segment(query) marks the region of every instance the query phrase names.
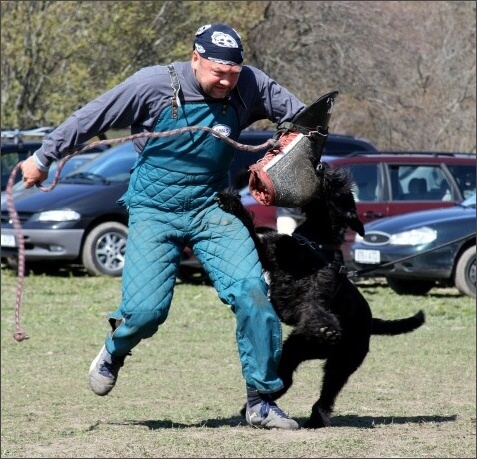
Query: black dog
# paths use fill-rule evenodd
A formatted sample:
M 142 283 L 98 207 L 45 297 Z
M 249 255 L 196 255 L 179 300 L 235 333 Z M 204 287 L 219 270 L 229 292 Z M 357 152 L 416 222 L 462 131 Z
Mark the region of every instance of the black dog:
M 314 359 L 326 359 L 320 397 L 313 405 L 311 416 L 302 427 L 317 428 L 329 426 L 335 400 L 350 376 L 360 367 L 368 352 L 371 335 L 396 335 L 410 332 L 421 326 L 425 320 L 424 313 L 420 311 L 413 316 L 397 320 L 384 320 L 372 317 L 369 304 L 353 283 L 349 280 L 344 265 L 341 247 L 348 227 L 361 235 L 365 234 L 363 224 L 358 218 L 349 175 L 345 168 L 330 168 L 324 163 L 320 163 L 317 172 L 319 187 L 315 197 L 301 209 L 306 214 L 306 220 L 290 235 L 272 233 L 259 236 L 255 231 L 252 216 L 243 206 L 235 191 L 227 190 L 218 194 L 217 198 L 222 208 L 240 218 L 248 229 L 255 242 L 264 269 L 267 273 L 270 286 L 270 299 L 281 321 L 293 328 L 284 343 L 278 373 L 285 387 L 274 395 L 275 400 L 280 397 L 292 386 L 294 372 L 302 362 Z

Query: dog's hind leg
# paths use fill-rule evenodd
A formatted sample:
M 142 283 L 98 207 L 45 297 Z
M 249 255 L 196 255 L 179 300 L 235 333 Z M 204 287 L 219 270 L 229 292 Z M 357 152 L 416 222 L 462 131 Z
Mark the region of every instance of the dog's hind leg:
M 320 340 L 316 339 L 316 338 L 304 337 L 292 331 L 284 343 L 281 356 L 277 370 L 277 374 L 284 383 L 284 387 L 280 390 L 272 394 L 273 399 L 276 400 L 286 393 L 293 384 L 293 374 L 300 364 L 305 361 L 324 358 L 324 354 L 320 354 Z
M 329 356 L 324 367 L 324 373 L 321 392 L 318 400 L 313 406 L 310 418 L 304 423 L 303 427 L 308 428 L 320 428 L 330 426 L 330 418 L 334 408 L 335 400 L 346 384 L 350 376 L 357 370 L 364 360 L 369 350 L 369 337 L 365 342 L 364 337 L 362 343 L 341 343 L 337 345 L 335 350 Z

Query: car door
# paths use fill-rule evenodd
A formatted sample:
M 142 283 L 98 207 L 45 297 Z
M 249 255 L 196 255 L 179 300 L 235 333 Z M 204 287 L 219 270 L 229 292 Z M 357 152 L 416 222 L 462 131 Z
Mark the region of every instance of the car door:
M 382 164 L 378 162 L 370 162 L 366 163 L 358 163 L 349 165 L 354 184 L 355 199 L 359 218 L 364 223 L 388 216 L 388 210 L 384 190 Z
M 389 213 L 387 198 L 387 194 L 385 184 L 385 176 L 383 172 L 383 166 L 377 157 L 355 156 L 357 157 L 344 159 L 333 163 L 334 166 L 340 166 L 348 169 L 351 173 L 353 184 L 353 192 L 359 217 L 363 223 L 367 223 L 376 219 L 386 217 Z
M 352 191 L 355 198 L 358 216 L 363 223 L 367 223 L 376 219 L 382 218 L 388 215 L 387 190 L 385 183 L 385 175 L 383 172 L 383 166 L 376 155 L 370 156 L 361 155 L 332 161 L 332 167 L 342 167 L 348 169 L 352 177 L 353 186 Z M 355 239 L 355 234 L 351 229 L 347 229 L 345 236 L 345 241 L 343 245 L 343 252 L 345 263 L 350 263 L 350 248 Z

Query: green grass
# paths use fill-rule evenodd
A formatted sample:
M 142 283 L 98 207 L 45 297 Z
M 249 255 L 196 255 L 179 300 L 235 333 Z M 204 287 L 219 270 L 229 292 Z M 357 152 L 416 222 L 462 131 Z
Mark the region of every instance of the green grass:
M 140 343 L 127 360 L 115 389 L 107 397 L 97 397 L 87 388 L 88 367 L 102 345 L 107 328 L 106 314 L 116 308 L 120 298 L 120 279 L 89 277 L 80 274 L 40 275 L 30 274 L 25 280 L 20 315 L 21 325 L 31 339 L 19 343 L 14 340 L 16 277 L 12 271 L 2 268 L 2 370 L 2 408 L 1 457 L 284 457 L 475 457 L 476 343 L 476 300 L 458 295 L 457 290 L 435 288 L 425 297 L 404 297 L 396 295 L 382 282 L 358 282 L 358 286 L 370 303 L 375 317 L 394 318 L 410 315 L 422 307 L 427 315 L 426 325 L 412 334 L 393 337 L 373 337 L 369 355 L 339 396 L 330 428 L 289 432 L 256 430 L 247 426 L 238 414 L 244 400 L 244 388 L 235 341 L 235 319 L 229 308 L 221 303 L 212 287 L 177 284 L 168 320 L 154 337 Z M 306 362 L 298 369 L 294 386 L 280 401 L 280 405 L 301 423 L 306 419 L 317 396 L 321 380 L 321 361 Z

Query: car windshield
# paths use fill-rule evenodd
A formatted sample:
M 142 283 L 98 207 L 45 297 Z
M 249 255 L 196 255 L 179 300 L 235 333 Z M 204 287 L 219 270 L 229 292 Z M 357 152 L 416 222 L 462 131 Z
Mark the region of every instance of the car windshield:
M 94 153 L 87 153 L 78 155 L 71 158 L 65 163 L 61 171 L 59 180 L 61 180 L 84 164 L 92 160 L 97 157 L 100 153 L 98 151 Z M 47 187 L 52 183 L 60 161 L 56 161 L 51 164 L 48 174 L 48 177 L 42 183 L 42 187 Z M 16 183 L 13 187 L 13 192 L 24 190 L 24 185 L 23 181 L 21 181 Z
M 138 155 L 131 141 L 126 143 L 113 147 L 92 160 L 84 164 L 66 176 L 63 180 L 69 182 L 78 178 L 88 178 L 92 180 L 96 177 L 98 180 L 115 181 L 128 181 L 130 176 L 130 171 L 138 156 Z

